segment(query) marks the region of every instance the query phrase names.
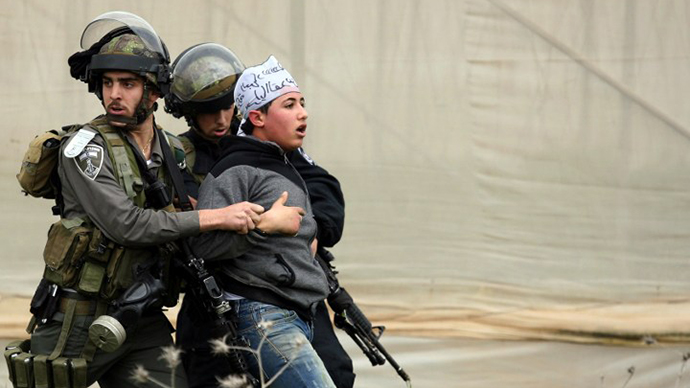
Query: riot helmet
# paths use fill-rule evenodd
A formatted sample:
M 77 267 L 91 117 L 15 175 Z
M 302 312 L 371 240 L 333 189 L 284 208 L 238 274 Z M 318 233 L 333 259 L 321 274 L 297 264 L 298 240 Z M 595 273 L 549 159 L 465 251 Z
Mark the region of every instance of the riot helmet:
M 169 67 L 169 55 L 165 45 L 148 22 L 136 15 L 126 12 L 115 11 L 102 14 L 88 24 L 82 34 L 81 41 L 82 51 L 71 56 L 68 61 L 72 77 L 88 83 L 89 91 L 96 94 L 102 101 L 102 73 L 109 71 L 128 71 L 144 78 L 144 95 L 134 118 L 118 117 L 109 117 L 115 121 L 135 125 L 144 121 L 156 108 L 156 104 L 151 108 L 147 108 L 144 101 L 148 99 L 151 87 L 155 87 L 163 96 L 169 91 L 170 76 Z
M 245 67 L 236 55 L 229 49 L 219 44 L 213 43 L 203 43 L 189 48 L 180 54 L 172 66 L 172 81 L 169 94 L 165 98 L 165 110 L 177 118 L 184 116 L 191 127 L 196 127 L 194 120 L 196 115 L 202 113 L 213 113 L 223 109 L 228 109 L 234 104 L 234 86 Z

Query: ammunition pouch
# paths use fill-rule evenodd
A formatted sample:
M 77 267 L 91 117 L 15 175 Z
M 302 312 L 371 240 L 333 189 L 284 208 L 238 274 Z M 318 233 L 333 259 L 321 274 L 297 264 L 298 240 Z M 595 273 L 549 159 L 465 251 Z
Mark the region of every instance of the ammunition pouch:
M 179 280 L 171 281 L 174 273 L 170 267 L 171 257 L 177 252 L 169 244 L 158 248 L 126 248 L 115 244 L 104 236 L 100 230 L 79 219 L 62 219 L 51 225 L 48 235 L 48 241 L 44 250 L 44 258 L 45 264 L 44 279 L 60 287 L 75 289 L 81 294 L 109 301 L 115 300 L 136 281 L 133 269 L 141 266 L 149 267 L 158 260 L 162 260 L 164 280 L 173 287 L 166 294 L 165 306 L 172 306 L 176 303 L 179 292 Z
M 181 281 L 172 267 L 172 258 L 180 252 L 173 243 L 146 249 L 126 248 L 115 244 L 105 237 L 99 229 L 90 226 L 78 219 L 62 219 L 51 226 L 44 256 L 46 267 L 44 278 L 37 288 L 31 310 L 34 315 L 26 331 L 31 333 L 37 324 L 44 324 L 58 310 L 64 313 L 63 329 L 55 348 L 49 358 L 50 362 L 62 355 L 75 315 L 93 315 L 96 319 L 89 329 L 89 339 L 81 357 L 91 361 L 97 347 L 109 352 L 115 350 L 125 341 L 127 334 L 136 328 L 139 319 L 143 313 L 166 306 L 173 306 L 177 303 Z M 107 308 L 109 315 L 104 315 Z
M 30 347 L 30 340 L 18 340 L 9 343 L 5 349 L 4 355 L 8 369 L 9 376 L 14 388 L 23 387 L 31 387 L 34 385 L 33 374 L 26 374 L 26 361 Z
M 9 378 L 14 388 L 87 388 L 87 364 L 85 359 L 60 357 L 51 361 L 48 355 L 37 355 L 30 353 L 30 340 L 18 340 L 10 343 L 6 346 L 4 354 L 9 374 Z
M 82 226 L 82 222 L 75 222 L 62 219 L 51 225 L 48 234 L 48 240 L 44 250 L 44 260 L 46 265 L 43 278 L 59 286 L 72 288 L 78 280 L 79 276 L 79 272 L 83 264 L 83 258 L 88 247 L 92 231 L 88 228 Z

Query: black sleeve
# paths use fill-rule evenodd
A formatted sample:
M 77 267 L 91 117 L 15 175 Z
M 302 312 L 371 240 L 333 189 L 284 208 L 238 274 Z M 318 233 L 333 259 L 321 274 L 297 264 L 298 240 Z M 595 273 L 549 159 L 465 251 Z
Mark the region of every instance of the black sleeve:
M 188 196 L 190 196 L 195 199 L 199 199 L 198 198 L 199 187 L 194 177 L 187 169 L 183 169 L 182 172 L 183 179 L 186 191 Z
M 317 236 L 320 246 L 331 247 L 335 245 L 340 239 L 343 233 L 345 213 L 344 208 L 345 206 L 343 194 L 338 180 L 324 169 L 316 165 L 311 163 L 303 157 L 298 149 L 287 154 L 289 160 L 295 167 L 305 182 L 310 195 L 313 212 L 318 226 L 318 232 Z

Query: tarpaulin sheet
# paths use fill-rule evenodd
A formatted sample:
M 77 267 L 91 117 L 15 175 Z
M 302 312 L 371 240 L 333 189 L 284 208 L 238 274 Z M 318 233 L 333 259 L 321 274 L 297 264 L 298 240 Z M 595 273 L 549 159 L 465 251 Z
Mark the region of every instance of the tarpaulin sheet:
M 295 77 L 305 95 L 310 116 L 305 148 L 308 154 L 340 180 L 346 197 L 346 227 L 342 241 L 333 249 L 341 282 L 372 320 L 398 335 L 491 340 L 539 340 L 539 346 L 560 341 L 600 344 L 659 346 L 666 342 L 685 343 L 690 333 L 690 261 L 687 254 L 690 243 L 690 111 L 685 100 L 690 86 L 690 3 L 679 0 L 563 0 L 295 1 L 147 1 L 1 1 L 0 110 L 5 148 L 0 157 L 0 224 L 3 248 L 0 254 L 0 295 L 29 298 L 42 272 L 42 249 L 52 220 L 49 201 L 22 196 L 15 178 L 27 141 L 45 130 L 91 119 L 103 110 L 94 96 L 86 93 L 86 85 L 70 78 L 66 58 L 76 51 L 83 26 L 102 12 L 121 8 L 148 19 L 166 43 L 173 57 L 192 44 L 214 40 L 231 48 L 248 65 L 259 63 L 273 53 Z M 157 110 L 157 121 L 174 134 L 186 131 L 185 123 Z M 677 373 L 676 360 L 657 367 L 659 373 Z M 504 355 L 497 346 L 495 359 L 512 360 L 507 346 Z M 576 386 L 554 376 L 551 386 Z M 24 318 L 13 320 L 14 329 L 25 326 Z

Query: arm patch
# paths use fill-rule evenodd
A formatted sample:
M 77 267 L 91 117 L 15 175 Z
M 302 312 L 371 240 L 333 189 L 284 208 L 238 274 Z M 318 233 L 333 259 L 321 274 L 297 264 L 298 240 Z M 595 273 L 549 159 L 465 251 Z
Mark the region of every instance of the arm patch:
M 101 146 L 94 144 L 89 144 L 84 147 L 82 151 L 74 160 L 75 163 L 79 171 L 88 178 L 94 181 L 103 166 L 104 151 Z

